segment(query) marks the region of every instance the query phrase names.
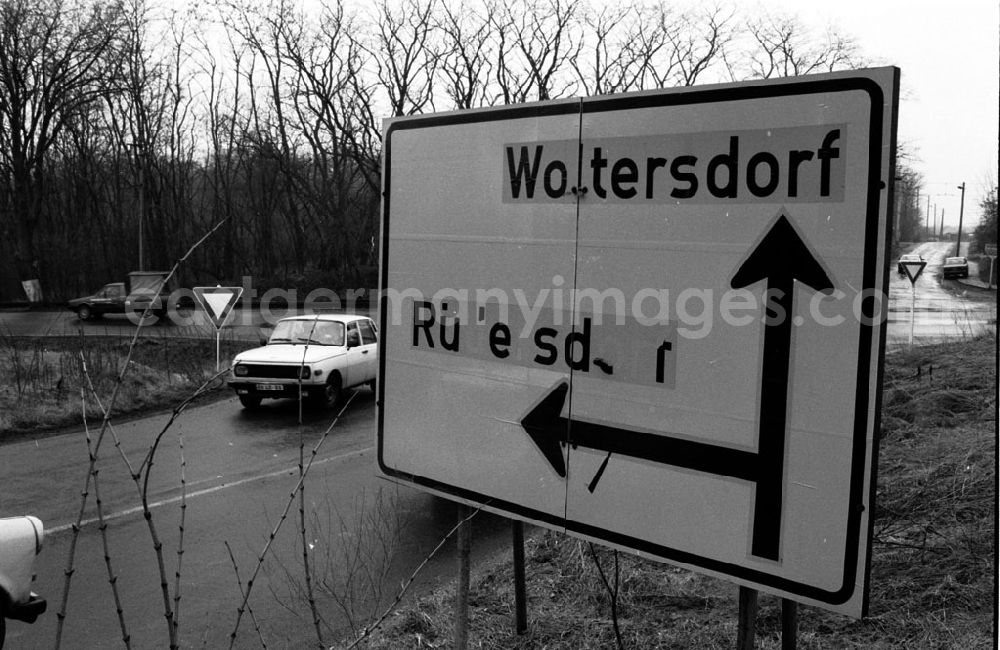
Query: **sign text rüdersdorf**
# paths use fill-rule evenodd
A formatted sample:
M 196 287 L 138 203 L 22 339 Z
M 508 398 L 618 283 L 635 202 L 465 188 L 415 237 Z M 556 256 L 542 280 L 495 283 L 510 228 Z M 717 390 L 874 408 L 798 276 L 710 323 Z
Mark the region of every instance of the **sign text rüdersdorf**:
M 843 202 L 846 163 L 843 144 L 848 133 L 844 125 L 822 125 L 746 131 L 685 133 L 656 136 L 584 139 L 582 146 L 575 140 L 504 144 L 503 151 L 503 203 L 544 203 L 572 198 L 577 182 L 577 160 L 581 157 L 580 183 L 590 197 L 611 202 L 683 203 L 698 204 L 764 202 Z

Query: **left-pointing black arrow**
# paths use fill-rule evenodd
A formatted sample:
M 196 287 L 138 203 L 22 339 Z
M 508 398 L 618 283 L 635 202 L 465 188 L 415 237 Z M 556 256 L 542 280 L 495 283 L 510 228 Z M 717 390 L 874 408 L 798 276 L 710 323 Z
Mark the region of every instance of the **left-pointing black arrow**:
M 522 426 L 560 477 L 567 476 L 562 447 L 569 443 L 570 429 L 572 445 L 688 469 L 751 481 L 756 481 L 756 453 L 641 430 L 621 428 L 606 424 L 576 419 L 570 421 L 560 415 L 568 392 L 568 382 L 560 382 L 522 418 Z
M 780 481 L 782 457 L 770 458 L 764 456 L 783 453 L 783 447 L 763 443 L 758 452 L 743 450 L 635 429 L 628 429 L 586 420 L 565 418 L 561 414 L 569 387 L 567 382 L 560 382 L 535 405 L 521 420 L 521 425 L 559 476 L 567 477 L 563 446 L 569 445 L 618 454 L 633 458 L 706 473 L 748 481 L 757 486 L 767 484 L 769 477 L 761 475 L 766 471 L 777 471 Z M 773 526 L 756 518 L 753 527 L 753 539 L 771 539 Z M 776 553 L 754 554 L 769 559 L 777 559 Z M 768 508 L 758 496 L 756 508 Z

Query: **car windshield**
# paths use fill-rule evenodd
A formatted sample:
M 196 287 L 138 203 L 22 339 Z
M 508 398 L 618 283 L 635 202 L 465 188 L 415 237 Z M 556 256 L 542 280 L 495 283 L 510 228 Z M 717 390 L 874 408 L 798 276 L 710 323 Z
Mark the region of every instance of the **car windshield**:
M 961 264 L 965 262 L 964 258 L 958 257 L 951 257 L 946 259 L 945 263 L 948 264 Z
M 306 343 L 322 345 L 340 346 L 344 345 L 345 335 L 345 328 L 342 322 L 314 320 L 309 320 L 289 320 L 279 321 L 269 339 L 267 344 L 284 343 Z

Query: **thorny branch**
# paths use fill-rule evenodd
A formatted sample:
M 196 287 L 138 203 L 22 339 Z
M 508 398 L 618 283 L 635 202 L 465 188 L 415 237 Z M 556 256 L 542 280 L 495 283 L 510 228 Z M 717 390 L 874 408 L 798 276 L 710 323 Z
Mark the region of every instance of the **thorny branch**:
M 152 307 L 151 301 L 141 315 L 131 339 L 121 369 L 116 378 L 111 396 L 106 407 L 98 398 L 92 382 L 88 376 L 89 389 L 97 400 L 103 415 L 100 430 L 91 449 L 88 469 L 77 518 L 72 528 L 73 536 L 69 551 L 60 611 L 57 615 L 56 637 L 54 647 L 58 650 L 61 646 L 62 635 L 74 567 L 77 541 L 86 509 L 91 477 L 94 473 L 105 434 L 112 429 L 111 417 L 126 375 L 129 369 L 142 326 Z M 141 491 L 144 513 L 158 558 L 168 631 L 170 649 L 178 648 L 177 636 L 178 630 L 173 619 L 173 611 L 170 604 L 169 588 L 162 560 L 162 545 L 159 540 L 145 494 L 148 481 L 149 466 L 146 466 L 147 482 Z M 161 282 L 160 287 L 165 286 L 175 274 L 180 265 L 188 259 L 193 252 L 226 222 L 224 218 L 191 246 L 184 255 L 177 260 Z M 133 479 L 137 484 L 143 466 L 136 474 L 121 449 L 116 435 L 112 434 Z M 192 399 L 203 391 L 204 385 L 192 397 L 185 401 L 175 410 L 167 428 Z M 151 466 L 155 443 L 143 463 Z M 166 429 L 157 438 L 157 445 Z
M 613 550 L 614 564 L 614 578 L 613 585 L 609 582 L 598 557 L 593 543 L 588 542 L 589 549 L 602 582 L 609 596 L 611 610 L 612 622 L 617 644 L 619 650 L 624 650 L 624 646 L 620 631 L 618 615 L 618 600 L 620 575 L 619 554 L 617 550 Z
M 232 632 L 230 636 L 230 649 L 234 648 L 243 613 L 246 607 L 255 581 L 263 565 L 265 559 L 299 492 L 311 468 L 320 448 L 328 437 L 343 414 L 350 405 L 357 393 L 352 393 L 331 423 L 324 432 L 317 443 L 313 448 L 309 460 L 301 474 L 274 528 L 271 532 L 265 545 L 258 557 L 255 567 L 247 583 L 247 588 L 237 612 L 237 618 Z

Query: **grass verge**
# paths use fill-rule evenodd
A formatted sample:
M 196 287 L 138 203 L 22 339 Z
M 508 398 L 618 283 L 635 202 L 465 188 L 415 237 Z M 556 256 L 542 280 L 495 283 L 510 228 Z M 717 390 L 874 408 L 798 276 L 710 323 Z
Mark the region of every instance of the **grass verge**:
M 995 338 L 916 348 L 887 357 L 871 575 L 870 616 L 858 621 L 810 607 L 800 607 L 798 647 L 803 649 L 854 648 L 961 648 L 965 650 L 994 647 L 997 394 Z M 470 647 L 496 649 L 596 650 L 616 647 L 609 597 L 586 543 L 558 533 L 540 530 L 525 542 L 530 632 L 520 637 L 513 632 L 513 576 L 509 557 L 498 558 L 474 574 L 470 612 Z M 624 647 L 639 649 L 732 648 L 736 638 L 737 588 L 732 584 L 620 552 L 618 612 Z M 454 589 L 448 585 L 395 612 L 365 646 L 382 650 L 451 647 Z M 780 600 L 761 593 L 756 648 L 780 648 Z M 613 581 L 615 559 L 613 551 L 594 547 L 605 573 Z
M 0 440 L 11 440 L 21 436 L 82 425 L 80 390 L 87 387 L 81 364 L 81 351 L 97 394 L 107 404 L 127 355 L 131 337 L 43 338 L 24 338 L 7 336 L 0 340 Z M 138 339 L 112 415 L 119 417 L 169 408 L 188 396 L 215 371 L 215 341 L 150 336 Z M 244 341 L 223 341 L 220 347 L 224 365 L 238 351 L 248 346 Z M 102 416 L 99 406 L 87 392 L 87 418 L 98 422 Z

